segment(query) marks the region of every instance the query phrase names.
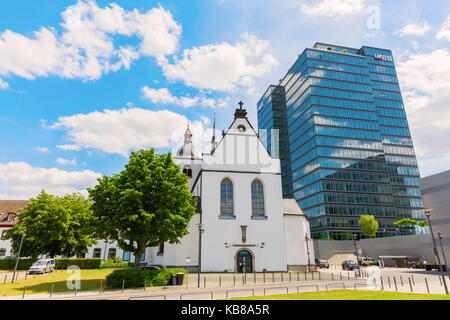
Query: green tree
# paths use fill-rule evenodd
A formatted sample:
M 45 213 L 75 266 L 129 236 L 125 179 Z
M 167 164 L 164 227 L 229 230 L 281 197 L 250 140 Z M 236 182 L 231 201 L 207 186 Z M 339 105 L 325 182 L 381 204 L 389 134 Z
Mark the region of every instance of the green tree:
M 362 233 L 363 234 L 371 238 L 374 237 L 378 229 L 378 223 L 373 215 L 362 215 L 360 218 L 359 223 Z
M 94 231 L 93 226 L 93 217 L 90 211 L 91 205 L 87 199 L 80 194 L 73 194 L 60 197 L 48 194 L 43 189 L 40 194 L 34 199 L 24 208 L 19 211 L 17 224 L 6 233 L 6 239 L 12 239 L 12 252 L 18 253 L 23 232 L 26 231 L 22 247 L 21 256 L 27 256 L 35 258 L 40 255 L 46 255 L 53 257 L 60 255 L 74 256 L 86 253 L 91 245 L 95 244 L 96 240 L 92 236 Z
M 425 227 L 428 226 L 427 220 L 421 220 L 419 221 L 407 218 L 403 218 L 405 219 L 401 219 L 393 223 L 395 226 L 402 227 L 409 227 L 417 225 L 421 227 Z
M 147 247 L 155 247 L 164 242 L 179 243 L 181 238 L 188 234 L 187 228 L 192 217 L 195 213 L 196 201 L 192 196 L 187 185 L 188 178 L 180 171 L 180 167 L 174 163 L 171 153 L 163 154 L 156 154 L 154 149 L 142 150 L 131 153 L 129 163 L 125 166 L 125 170 L 111 177 L 105 176 L 99 179 L 95 188 L 88 190 L 93 204 L 92 209 L 97 222 L 97 237 L 118 241 L 119 248 L 134 253 L 135 259 L 135 267 L 138 268 L 141 255 Z

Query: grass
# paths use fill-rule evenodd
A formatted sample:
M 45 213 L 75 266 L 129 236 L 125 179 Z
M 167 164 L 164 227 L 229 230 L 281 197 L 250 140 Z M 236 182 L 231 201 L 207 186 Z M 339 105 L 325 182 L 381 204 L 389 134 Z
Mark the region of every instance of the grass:
M 272 295 L 268 296 L 248 297 L 237 297 L 229 300 L 450 300 L 449 296 L 442 294 L 421 294 L 390 292 L 363 291 L 357 290 L 358 291 L 345 290 L 335 290 L 331 291 L 311 292 L 301 293 Z
M 21 279 L 13 284 L 9 283 L 3 284 L 3 281 L 0 282 L 0 296 L 15 296 L 22 295 L 24 286 L 26 286 L 26 294 L 50 293 L 52 284 L 54 285 L 53 292 L 65 292 L 72 291 L 67 288 L 67 281 L 73 274 L 66 273 L 66 270 L 62 270 L 44 275 L 38 275 L 28 278 L 25 280 Z M 101 280 L 103 280 L 103 290 L 106 286 L 105 283 L 106 276 L 113 272 L 115 269 L 96 269 L 92 270 L 81 270 L 81 288 L 79 291 L 99 290 Z

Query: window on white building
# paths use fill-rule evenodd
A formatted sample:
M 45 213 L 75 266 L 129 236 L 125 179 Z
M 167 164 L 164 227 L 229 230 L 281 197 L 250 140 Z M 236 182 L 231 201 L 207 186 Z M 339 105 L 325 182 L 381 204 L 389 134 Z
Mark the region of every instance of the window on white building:
M 164 243 L 161 243 L 158 248 L 157 255 L 164 255 Z
M 95 248 L 93 252 L 93 258 L 101 258 L 101 248 Z
M 131 256 L 130 252 L 126 251 L 124 251 L 123 254 L 123 261 L 130 261 L 130 256 Z
M 252 204 L 252 216 L 265 216 L 264 207 L 264 197 L 263 186 L 262 182 L 258 180 L 254 180 L 251 185 L 251 190 L 252 198 L 251 196 Z
M 116 257 L 116 248 L 109 248 L 108 253 L 108 258 L 111 258 Z
M 230 179 L 226 178 L 222 180 L 221 185 L 221 200 L 220 215 L 223 216 L 232 216 L 234 215 L 233 206 L 233 185 Z
M 7 230 L 3 230 L 1 234 L 1 236 L 0 240 L 4 240 L 5 239 Z
M 4 248 L 0 248 L 0 256 L 5 256 L 6 254 L 6 249 Z

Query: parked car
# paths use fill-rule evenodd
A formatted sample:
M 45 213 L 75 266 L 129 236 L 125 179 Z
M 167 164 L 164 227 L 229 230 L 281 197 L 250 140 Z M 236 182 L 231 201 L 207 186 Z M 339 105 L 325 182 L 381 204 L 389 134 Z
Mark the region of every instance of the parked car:
M 29 272 L 29 274 L 35 274 L 40 273 L 44 274 L 48 272 L 53 272 L 55 268 L 55 259 L 41 259 L 37 261 L 30 267 Z
M 345 270 L 350 270 L 359 269 L 359 266 L 355 261 L 349 260 L 342 262 L 342 269 Z
M 162 267 L 158 265 L 144 265 L 139 267 L 141 268 L 139 269 L 144 270 L 162 270 Z
M 322 268 L 329 268 L 329 264 L 327 260 L 325 259 L 315 259 L 315 263 L 317 267 Z

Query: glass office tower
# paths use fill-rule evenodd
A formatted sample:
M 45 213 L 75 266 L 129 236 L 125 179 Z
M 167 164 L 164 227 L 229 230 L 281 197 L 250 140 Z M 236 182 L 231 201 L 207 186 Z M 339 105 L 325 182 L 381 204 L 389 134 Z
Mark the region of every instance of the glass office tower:
M 398 228 L 392 224 L 401 218 L 423 219 L 421 194 L 418 185 L 419 173 L 391 50 L 368 47 L 359 49 L 316 43 L 312 48 L 306 48 L 279 84 L 270 86 L 258 103 L 258 121 L 260 134 L 269 151 L 274 153 L 274 132 L 279 136 L 279 155 L 282 169 L 283 197 L 295 198 L 303 210 L 310 218 L 311 232 L 314 239 L 350 240 L 356 234 L 363 239 L 358 223 L 360 215 L 374 215 L 379 225 L 377 237 L 393 236 L 416 233 L 417 228 L 411 227 Z

